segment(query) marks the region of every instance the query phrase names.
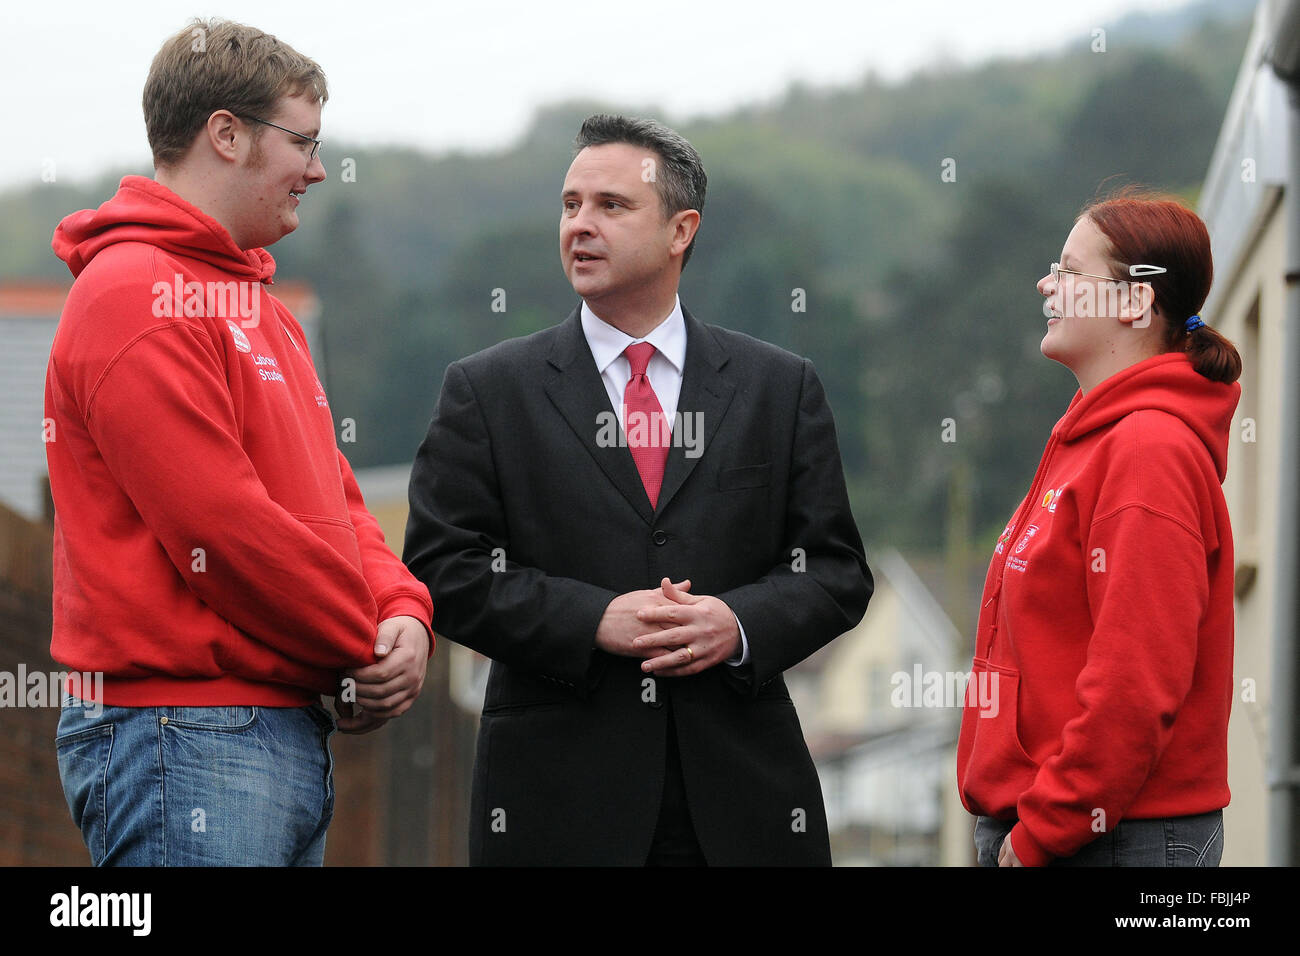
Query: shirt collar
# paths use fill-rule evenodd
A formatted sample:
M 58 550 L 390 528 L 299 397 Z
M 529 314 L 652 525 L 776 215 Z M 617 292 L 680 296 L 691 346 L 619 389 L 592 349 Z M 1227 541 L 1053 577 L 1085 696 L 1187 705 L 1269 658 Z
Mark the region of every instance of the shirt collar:
M 686 332 L 679 297 L 675 296 L 674 308 L 666 318 L 642 339 L 635 339 L 601 319 L 591 310 L 584 300 L 581 307 L 581 325 L 596 364 L 598 373 L 602 374 L 614 360 L 621 356 L 628 345 L 643 341 L 652 344 L 660 354 L 672 364 L 679 374 L 683 372 L 686 347 Z

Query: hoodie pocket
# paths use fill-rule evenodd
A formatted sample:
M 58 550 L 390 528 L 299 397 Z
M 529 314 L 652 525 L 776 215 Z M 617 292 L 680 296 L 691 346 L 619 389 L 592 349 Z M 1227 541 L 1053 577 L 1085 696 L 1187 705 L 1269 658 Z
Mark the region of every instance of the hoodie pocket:
M 1031 785 L 1039 767 L 1023 748 L 1017 731 L 1017 706 L 1020 676 L 1017 669 L 975 657 L 966 691 L 957 757 L 960 790 L 969 810 L 989 816 L 997 816 L 1014 807 L 1019 796 Z
M 354 526 L 348 521 L 332 517 L 299 513 L 293 513 L 293 517 L 306 526 L 333 548 L 336 552 L 360 571 L 362 566 L 359 545 Z

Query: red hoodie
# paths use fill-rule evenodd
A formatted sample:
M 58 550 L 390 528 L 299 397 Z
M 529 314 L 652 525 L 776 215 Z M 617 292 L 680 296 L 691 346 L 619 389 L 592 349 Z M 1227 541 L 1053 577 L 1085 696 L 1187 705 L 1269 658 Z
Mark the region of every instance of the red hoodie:
M 335 441 L 332 417 L 297 321 L 265 288 L 271 284 L 275 261 L 264 249 L 240 250 L 221 224 L 152 179 L 128 175 L 113 200 L 63 219 L 52 247 L 76 276 L 57 331 L 48 367 L 45 406 L 55 432 L 46 449 L 55 517 L 52 657 L 73 670 L 104 672 L 103 701 L 111 705 L 303 705 L 335 691 L 340 670 L 372 663 L 377 623 L 394 615 L 410 615 L 430 626 L 432 607 L 428 592 L 389 550 Z
M 987 576 L 958 748 L 958 781 L 963 803 L 971 813 L 1018 821 L 1011 832 L 1013 850 L 1025 865 L 1042 865 L 1075 852 L 1123 819 L 1191 815 L 1227 805 L 1227 728 L 1233 688 L 1233 550 L 1229 517 L 1222 490 L 1230 426 L 1241 388 L 1210 381 L 1196 372 L 1183 353 L 1168 353 L 1132 365 L 1075 399 L 1053 430 L 1030 490 L 1000 538 Z

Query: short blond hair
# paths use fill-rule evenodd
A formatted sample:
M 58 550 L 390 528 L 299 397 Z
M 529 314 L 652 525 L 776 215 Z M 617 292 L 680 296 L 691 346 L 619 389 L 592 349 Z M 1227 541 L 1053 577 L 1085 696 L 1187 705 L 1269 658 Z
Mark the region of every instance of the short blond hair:
M 272 35 L 243 24 L 219 19 L 195 19 L 165 42 L 153 60 L 143 93 L 143 110 L 155 167 L 173 165 L 183 157 L 214 111 L 226 109 L 237 115 L 266 118 L 283 95 L 303 95 L 323 104 L 328 100 L 327 82 L 321 66 Z

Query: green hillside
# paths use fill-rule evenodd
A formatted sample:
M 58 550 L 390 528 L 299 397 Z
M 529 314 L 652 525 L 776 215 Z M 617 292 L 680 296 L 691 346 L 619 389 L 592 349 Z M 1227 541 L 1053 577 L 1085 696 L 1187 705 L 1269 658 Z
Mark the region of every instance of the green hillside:
M 798 86 L 777 102 L 677 127 L 700 148 L 711 180 L 700 239 L 683 279 L 682 299 L 702 320 L 746 331 L 812 357 L 828 387 L 864 538 L 915 548 L 943 542 L 950 488 L 970 496 L 972 529 L 982 537 L 996 532 L 1026 488 L 1048 432 L 1075 389 L 1070 373 L 1038 355 L 1044 323 L 1035 283 L 1058 253 L 1078 209 L 1101 188 L 1135 180 L 1193 197 L 1204 176 L 1250 26 L 1233 2 L 1234 16 L 1222 22 L 1205 12 L 1142 20 L 1143 29 L 1113 29 L 1106 53 L 1091 52 L 1086 36 L 1070 48 L 1032 59 L 999 61 L 972 69 L 936 69 L 895 85 L 869 78 L 851 88 L 815 91 Z M 331 179 L 312 190 L 302 209 L 303 228 L 274 247 L 281 276 L 311 280 L 323 300 L 327 379 L 336 416 L 355 418 L 357 442 L 346 449 L 357 466 L 409 462 L 423 434 L 447 363 L 493 342 L 555 324 L 576 304 L 558 264 L 559 191 L 579 120 L 597 109 L 657 115 L 645 104 L 571 103 L 545 109 L 513 148 L 488 155 L 429 156 L 410 150 L 369 151 L 328 142 L 324 158 Z M 117 176 L 88 186 L 42 185 L 0 195 L 0 278 L 67 275 L 49 250 L 49 237 L 60 216 L 108 198 Z M 356 182 L 343 182 L 338 171 L 344 158 L 355 160 Z M 941 442 L 942 421 L 954 419 L 957 441 Z M 491 310 L 496 288 L 506 290 L 506 311 Z M 791 311 L 794 290 L 804 290 L 806 312 Z M 954 161 L 955 181 L 941 179 L 946 160 Z

